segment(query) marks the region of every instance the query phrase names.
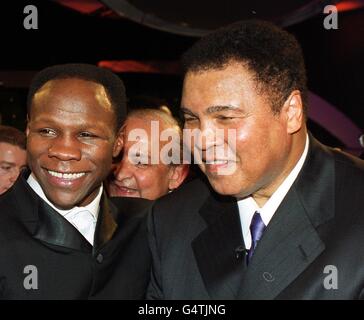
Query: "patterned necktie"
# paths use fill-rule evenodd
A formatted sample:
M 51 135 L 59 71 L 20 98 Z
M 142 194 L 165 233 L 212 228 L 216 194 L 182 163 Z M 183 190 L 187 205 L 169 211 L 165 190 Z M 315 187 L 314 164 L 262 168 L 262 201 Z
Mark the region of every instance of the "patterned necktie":
M 259 240 L 260 240 L 264 231 L 266 227 L 260 216 L 259 212 L 256 211 L 253 216 L 250 226 L 251 235 L 252 239 L 252 242 L 250 250 L 248 251 L 247 260 L 247 264 L 249 264 L 250 260 L 257 245 Z

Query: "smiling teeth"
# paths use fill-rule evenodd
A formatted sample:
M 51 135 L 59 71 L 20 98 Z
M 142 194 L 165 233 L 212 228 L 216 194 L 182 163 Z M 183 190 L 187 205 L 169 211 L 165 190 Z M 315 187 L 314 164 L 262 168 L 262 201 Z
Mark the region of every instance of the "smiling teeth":
M 85 175 L 85 173 L 62 173 L 48 170 L 48 173 L 53 176 L 59 178 L 73 180 L 73 179 L 77 179 Z
M 208 164 L 212 164 L 217 165 L 224 164 L 228 162 L 227 160 L 215 160 L 213 161 L 209 161 L 205 162 Z

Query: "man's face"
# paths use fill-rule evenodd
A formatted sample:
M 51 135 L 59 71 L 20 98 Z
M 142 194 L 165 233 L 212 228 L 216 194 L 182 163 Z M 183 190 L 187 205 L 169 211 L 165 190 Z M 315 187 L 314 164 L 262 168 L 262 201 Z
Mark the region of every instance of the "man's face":
M 99 187 L 109 171 L 112 163 L 112 156 L 118 153 L 114 120 L 115 116 L 109 99 L 103 86 L 93 82 L 73 78 L 69 79 L 50 80 L 34 95 L 27 131 L 28 140 L 27 144 L 28 158 L 29 165 L 32 171 L 47 197 L 54 205 L 61 209 L 67 209 L 77 206 L 84 206 L 88 204 L 96 197 Z
M 123 136 L 124 140 L 123 156 L 121 160 L 115 167 L 108 187 L 110 196 L 119 197 L 139 197 L 152 200 L 156 199 L 168 193 L 170 179 L 173 172 L 173 166 L 162 163 L 159 157 L 159 164 L 151 164 L 151 147 L 153 142 L 151 136 L 151 120 L 147 119 L 141 119 L 137 117 L 130 117 L 126 122 Z M 132 141 L 128 138 L 130 133 L 135 129 L 142 130 L 148 134 L 137 141 Z M 159 133 L 164 129 L 163 122 L 156 119 L 152 121 L 159 121 Z M 136 144 L 145 146 L 144 151 L 139 151 L 135 148 Z M 167 142 L 159 141 L 159 152 Z M 136 157 L 149 160 L 137 164 Z M 145 155 L 139 154 L 145 152 Z
M 0 142 L 0 195 L 7 191 L 14 183 L 19 175 L 21 170 L 26 167 L 26 151 L 17 146 L 4 142 Z
M 201 170 L 206 174 L 212 186 L 218 193 L 242 198 L 252 194 L 263 196 L 270 193 L 283 181 L 288 165 L 287 161 L 291 146 L 291 138 L 287 131 L 287 117 L 285 111 L 274 116 L 269 102 L 265 95 L 259 94 L 256 84 L 251 72 L 242 64 L 232 62 L 222 69 L 214 69 L 205 71 L 188 73 L 185 78 L 181 105 L 185 120 L 185 129 L 199 129 L 204 139 L 193 142 L 196 148 L 202 155 L 204 161 L 200 166 Z M 228 138 L 228 129 L 234 129 L 236 134 L 234 141 Z M 215 156 L 213 151 L 219 148 L 224 151 L 224 155 Z M 223 129 L 223 137 L 215 135 L 216 129 Z

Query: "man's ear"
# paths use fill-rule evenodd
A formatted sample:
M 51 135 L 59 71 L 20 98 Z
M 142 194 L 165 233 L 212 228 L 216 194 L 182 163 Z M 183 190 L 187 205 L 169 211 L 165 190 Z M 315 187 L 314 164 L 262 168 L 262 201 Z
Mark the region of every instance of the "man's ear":
M 189 170 L 189 166 L 185 164 L 180 164 L 182 165 L 171 165 L 169 180 L 169 184 L 168 186 L 169 190 L 173 190 L 179 187 L 185 179 L 187 177 Z
M 114 144 L 113 151 L 113 156 L 114 158 L 118 156 L 120 153 L 123 147 L 124 143 L 123 135 L 122 133 L 122 129 L 120 129 L 117 135 L 117 137 Z
M 26 132 L 26 137 L 28 137 L 29 133 L 29 123 L 30 121 L 29 114 L 27 114 L 26 121 L 27 125 L 26 126 L 26 131 L 25 134 Z
M 286 100 L 282 109 L 287 120 L 287 133 L 292 134 L 298 132 L 301 128 L 303 124 L 304 119 L 303 104 L 301 94 L 299 90 L 294 90 Z

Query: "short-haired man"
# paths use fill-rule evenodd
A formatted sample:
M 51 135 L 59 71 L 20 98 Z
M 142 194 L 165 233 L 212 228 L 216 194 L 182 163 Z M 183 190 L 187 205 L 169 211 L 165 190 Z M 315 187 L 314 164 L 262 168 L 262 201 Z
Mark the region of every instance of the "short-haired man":
M 18 177 L 22 169 L 26 168 L 26 138 L 24 133 L 17 129 L 9 126 L 0 125 L 0 195 L 6 192 L 14 183 Z
M 202 137 L 193 145 L 202 158 L 200 167 L 209 181 L 209 185 L 199 179 L 187 184 L 169 196 L 157 201 L 151 213 L 149 224 L 153 259 L 153 274 L 149 289 L 149 298 L 166 299 L 364 299 L 364 161 L 324 146 L 308 134 L 305 122 L 307 89 L 304 62 L 300 47 L 293 36 L 269 23 L 258 21 L 244 21 L 225 27 L 198 41 L 184 56 L 185 74 L 181 105 L 186 129 L 198 129 Z M 230 139 L 229 131 L 235 135 L 235 139 Z
M 142 215 L 132 213 L 127 203 L 119 209 L 105 196 L 102 183 L 109 172 L 113 156 L 117 155 L 122 147 L 121 139 L 117 139 L 119 130 L 126 116 L 126 101 L 124 85 L 118 77 L 105 69 L 83 64 L 67 64 L 47 68 L 36 75 L 31 84 L 28 97 L 27 152 L 30 176 L 21 175 L 11 190 L 0 198 L 0 297 L 8 299 L 139 299 L 144 297 L 145 289 L 149 274 L 149 254 Z
M 175 137 L 175 146 L 171 147 L 170 151 L 175 152 L 181 155 L 182 137 L 182 131 L 177 120 L 173 116 L 162 110 L 145 108 L 131 111 L 128 115 L 122 130 L 123 144 L 123 154 L 121 160 L 116 164 L 108 182 L 108 187 L 109 195 L 113 197 L 137 197 L 154 200 L 176 189 L 182 184 L 188 173 L 188 164 L 182 164 L 182 157 L 175 157 L 178 163 L 173 163 L 173 159 L 167 159 L 168 152 L 163 152 L 165 146 L 171 142 L 164 137 L 163 134 Z M 157 161 L 152 162 L 152 152 L 158 153 L 154 156 Z M 136 145 L 139 144 L 140 148 Z

